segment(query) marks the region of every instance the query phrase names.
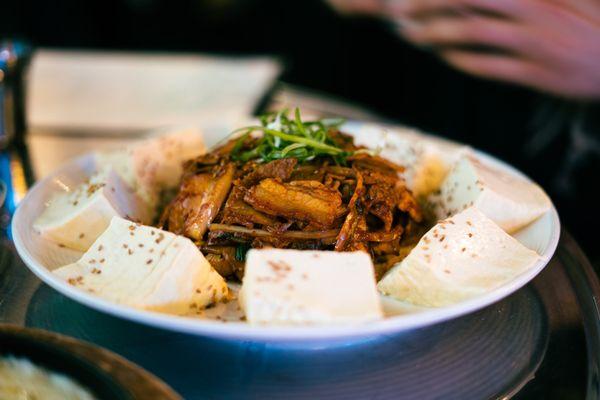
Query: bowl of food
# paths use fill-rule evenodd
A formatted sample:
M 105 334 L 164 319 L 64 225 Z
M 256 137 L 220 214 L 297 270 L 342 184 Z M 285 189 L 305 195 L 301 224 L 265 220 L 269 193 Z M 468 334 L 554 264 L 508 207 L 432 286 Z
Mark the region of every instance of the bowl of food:
M 5 324 L 0 324 L 0 399 L 61 399 L 84 400 L 107 399 L 123 400 L 147 398 L 181 399 L 170 388 L 155 377 L 111 352 L 71 338 L 46 331 Z
M 256 124 L 239 129 L 225 138 L 190 130 L 153 134 L 147 141 L 114 152 L 89 154 L 67 164 L 33 186 L 15 214 L 12 227 L 16 248 L 28 267 L 46 283 L 72 299 L 112 315 L 180 332 L 248 340 L 287 341 L 358 337 L 397 332 L 458 317 L 502 299 L 530 281 L 544 268 L 557 246 L 560 230 L 557 212 L 542 189 L 517 170 L 481 152 L 406 128 L 333 120 L 303 120 L 298 109 L 291 117 L 285 112 L 266 114 Z

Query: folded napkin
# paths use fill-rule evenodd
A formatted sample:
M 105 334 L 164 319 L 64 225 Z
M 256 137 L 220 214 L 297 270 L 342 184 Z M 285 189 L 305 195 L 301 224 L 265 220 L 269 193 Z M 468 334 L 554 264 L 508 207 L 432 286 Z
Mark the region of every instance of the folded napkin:
M 241 57 L 221 57 L 205 55 L 175 55 L 171 54 L 63 51 L 40 50 L 33 56 L 28 85 L 28 122 L 32 130 L 101 131 L 113 131 L 119 134 L 170 125 L 194 125 L 198 126 L 228 128 L 248 116 L 276 78 L 282 66 L 273 58 Z

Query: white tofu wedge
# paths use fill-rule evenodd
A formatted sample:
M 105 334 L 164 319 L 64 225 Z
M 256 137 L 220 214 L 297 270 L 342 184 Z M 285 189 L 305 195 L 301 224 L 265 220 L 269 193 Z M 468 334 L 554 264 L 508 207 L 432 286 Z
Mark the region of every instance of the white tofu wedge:
M 183 170 L 183 163 L 205 153 L 206 151 L 203 134 L 197 129 L 190 128 L 162 134 L 148 140 L 146 145 L 152 154 L 156 153 L 160 153 L 160 159 L 156 161 L 157 165 L 155 179 L 156 184 L 162 189 L 169 189 L 178 187 Z
M 240 303 L 246 314 L 247 321 L 252 324 L 319 324 L 354 323 L 382 318 L 382 311 L 376 287 L 373 266 L 370 258 L 365 252 L 342 253 L 327 251 L 308 251 L 273 249 L 249 250 L 240 296 Z
M 228 297 L 228 289 L 224 280 L 212 267 L 193 243 L 189 239 L 152 227 L 136 224 L 121 218 L 114 217 L 108 228 L 82 257 L 75 263 L 56 269 L 54 273 L 78 288 L 92 293 L 107 300 L 146 310 L 182 315 L 194 312 Z
M 145 202 L 139 198 L 125 182 L 110 168 L 95 175 L 88 181 L 76 187 L 71 192 L 59 192 L 51 198 L 47 207 L 37 219 L 33 226 L 35 230 L 46 238 L 55 242 L 62 246 L 85 252 L 109 225 L 113 216 L 120 216 L 146 223 L 150 222 L 150 210 Z
M 430 197 L 436 216 L 440 219 L 453 215 L 471 206 L 476 207 L 508 233 L 512 233 L 530 223 L 538 218 L 551 208 L 550 200 L 540 187 L 534 184 L 483 164 L 473 157 L 465 156 L 458 161 L 446 178 L 440 189 L 440 193 Z
M 418 244 L 404 260 L 390 270 L 377 285 L 381 293 L 421 306 L 437 307 L 449 305 L 484 294 L 510 281 L 533 266 L 539 259 L 538 254 L 527 248 L 505 232 L 475 207 L 471 207 L 448 219 L 441 221 L 422 237 Z
M 126 149 L 96 154 L 97 165 L 103 166 L 108 165 L 114 168 L 129 185 L 146 201 L 153 206 L 157 204 L 160 190 L 175 188 L 179 183 L 183 169 L 182 165 L 186 161 L 204 153 L 206 151 L 202 134 L 197 129 L 188 129 L 168 133 L 147 139 Z
M 466 146 L 461 146 L 439 138 L 425 136 L 420 132 L 409 128 L 403 129 L 396 128 L 388 130 L 383 129 L 378 125 L 362 124 L 357 127 L 350 125 L 348 131 L 354 136 L 356 145 L 363 145 L 373 149 L 380 149 L 380 156 L 405 167 L 404 176 L 407 186 L 416 197 L 424 197 L 438 189 L 455 162 L 463 155 L 471 153 L 471 149 Z

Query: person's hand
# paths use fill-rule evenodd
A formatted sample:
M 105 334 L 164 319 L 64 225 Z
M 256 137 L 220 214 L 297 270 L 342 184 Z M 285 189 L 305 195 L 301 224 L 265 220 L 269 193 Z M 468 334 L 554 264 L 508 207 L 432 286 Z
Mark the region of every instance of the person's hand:
M 600 1 L 596 0 L 398 0 L 389 2 L 395 18 L 406 22 L 402 34 L 410 41 L 420 45 L 433 46 L 444 60 L 457 68 L 478 76 L 517 83 L 563 96 L 584 99 L 600 99 Z M 481 51 L 481 46 L 494 49 L 494 52 Z
M 600 99 L 600 0 L 367 0 L 369 13 L 386 17 L 400 23 L 402 36 L 416 45 L 432 48 L 445 61 L 456 68 L 478 76 L 521 84 L 562 96 L 581 99 Z M 329 0 L 332 4 L 343 3 L 352 11 L 359 12 L 361 0 Z

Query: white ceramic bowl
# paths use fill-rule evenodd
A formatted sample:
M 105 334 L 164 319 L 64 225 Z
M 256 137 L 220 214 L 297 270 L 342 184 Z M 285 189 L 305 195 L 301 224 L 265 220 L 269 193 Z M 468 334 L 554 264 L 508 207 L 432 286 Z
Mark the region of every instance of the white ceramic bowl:
M 553 255 L 559 240 L 560 226 L 558 215 L 554 207 L 539 219 L 514 235 L 522 243 L 540 254 L 540 260 L 535 266 L 512 281 L 482 296 L 447 307 L 428 309 L 408 307 L 390 299 L 383 301 L 387 309 L 396 310 L 395 314 L 379 321 L 366 324 L 335 326 L 276 327 L 252 326 L 243 322 L 222 322 L 217 320 L 175 316 L 140 310 L 109 302 L 77 289 L 53 275 L 51 270 L 79 259 L 80 253 L 62 248 L 41 238 L 32 228 L 33 222 L 42 211 L 52 193 L 82 182 L 95 168 L 92 155 L 86 155 L 68 163 L 58 170 L 37 183 L 30 191 L 20 205 L 13 219 L 12 231 L 16 249 L 28 267 L 43 281 L 67 297 L 95 309 L 115 316 L 145 324 L 174 331 L 230 339 L 265 341 L 307 341 L 358 338 L 398 332 L 444 321 L 478 310 L 511 294 L 526 284 L 542 270 Z M 482 160 L 510 173 L 524 177 L 519 171 L 481 152 L 476 153 Z M 217 141 L 218 137 L 207 137 L 208 145 Z M 414 132 L 405 131 L 414 136 Z M 397 309 L 403 311 L 397 315 Z M 433 142 L 441 140 L 432 138 Z M 401 129 L 398 134 L 403 134 Z

